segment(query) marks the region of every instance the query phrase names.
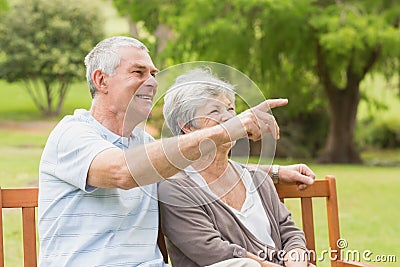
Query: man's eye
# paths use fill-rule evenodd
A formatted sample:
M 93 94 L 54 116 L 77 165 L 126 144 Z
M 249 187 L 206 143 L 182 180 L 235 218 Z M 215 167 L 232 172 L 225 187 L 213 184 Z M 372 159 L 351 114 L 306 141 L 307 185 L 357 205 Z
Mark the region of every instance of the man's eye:
M 156 77 L 156 73 L 151 73 L 152 78 L 153 77 Z
M 208 114 L 217 114 L 220 112 L 217 110 L 213 110 Z
M 228 111 L 234 111 L 236 110 L 232 107 L 228 108 Z
M 142 73 L 143 72 L 139 70 L 136 70 L 132 72 L 135 73 L 136 73 L 141 75 Z

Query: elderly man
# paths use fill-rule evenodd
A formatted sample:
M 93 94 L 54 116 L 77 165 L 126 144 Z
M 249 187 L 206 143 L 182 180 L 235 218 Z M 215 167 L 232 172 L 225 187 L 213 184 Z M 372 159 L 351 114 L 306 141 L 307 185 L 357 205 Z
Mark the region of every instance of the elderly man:
M 100 42 L 85 58 L 86 75 L 93 101 L 90 111 L 79 109 L 72 115 L 64 117 L 51 133 L 44 149 L 40 163 L 39 178 L 39 225 L 40 247 L 39 266 L 164 266 L 163 258 L 157 245 L 158 221 L 157 187 L 156 183 L 173 175 L 207 153 L 213 152 L 215 146 L 236 140 L 245 136 L 255 140 L 267 133 L 273 133 L 278 139 L 279 129 L 273 117 L 266 112 L 271 108 L 285 105 L 288 101 L 283 99 L 268 100 L 222 124 L 186 135 L 157 141 L 137 126 L 148 117 L 157 87 L 157 83 L 154 77 L 158 71 L 154 65 L 145 46 L 136 39 L 125 37 L 111 37 Z M 314 175 L 305 165 L 295 165 L 280 168 L 280 176 L 287 181 L 300 181 L 306 184 L 312 184 Z

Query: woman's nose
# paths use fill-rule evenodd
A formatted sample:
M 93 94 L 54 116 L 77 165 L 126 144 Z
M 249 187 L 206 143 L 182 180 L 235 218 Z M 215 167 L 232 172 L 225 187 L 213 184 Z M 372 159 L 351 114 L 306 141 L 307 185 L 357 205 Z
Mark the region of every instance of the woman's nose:
M 227 110 L 223 112 L 221 119 L 222 122 L 226 122 L 227 121 L 236 115 L 234 114 L 233 113 L 228 111 L 229 110 Z

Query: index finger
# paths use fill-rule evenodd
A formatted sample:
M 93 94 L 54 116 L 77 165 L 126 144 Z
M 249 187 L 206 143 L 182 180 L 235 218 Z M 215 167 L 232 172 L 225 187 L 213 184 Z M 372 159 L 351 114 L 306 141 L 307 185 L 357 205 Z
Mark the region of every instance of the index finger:
M 282 99 L 269 99 L 263 102 L 266 102 L 271 109 L 276 107 L 285 106 L 287 103 L 288 105 L 288 99 L 284 99 L 280 98 Z
M 287 104 L 288 104 L 288 99 L 269 99 L 264 101 L 257 106 L 257 108 L 260 108 L 267 111 L 270 109 L 277 107 L 284 106 Z

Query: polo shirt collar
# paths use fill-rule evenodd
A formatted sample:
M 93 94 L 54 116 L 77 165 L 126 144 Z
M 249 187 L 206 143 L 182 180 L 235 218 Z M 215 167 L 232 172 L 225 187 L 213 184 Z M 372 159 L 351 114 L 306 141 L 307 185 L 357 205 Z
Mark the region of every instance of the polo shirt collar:
M 79 110 L 75 110 L 75 115 L 79 116 L 83 118 L 89 123 L 93 125 L 99 130 L 102 137 L 106 140 L 120 148 L 124 149 L 129 147 L 130 141 L 133 137 L 133 134 L 131 133 L 130 137 L 123 137 L 111 131 L 95 119 L 90 113 L 91 112 L 84 109 L 77 109 Z

